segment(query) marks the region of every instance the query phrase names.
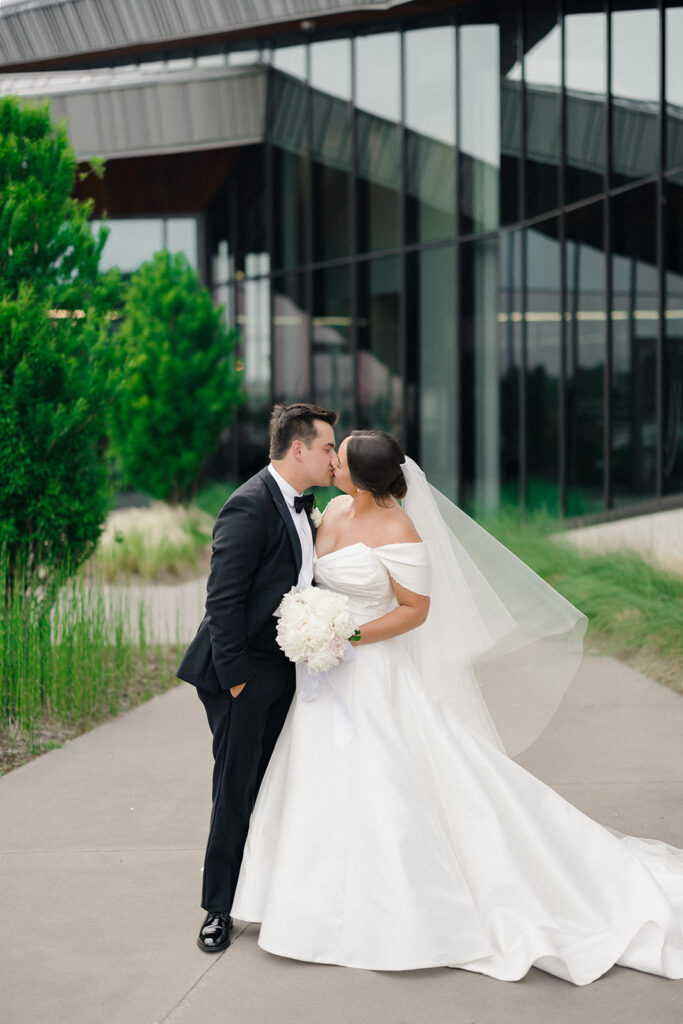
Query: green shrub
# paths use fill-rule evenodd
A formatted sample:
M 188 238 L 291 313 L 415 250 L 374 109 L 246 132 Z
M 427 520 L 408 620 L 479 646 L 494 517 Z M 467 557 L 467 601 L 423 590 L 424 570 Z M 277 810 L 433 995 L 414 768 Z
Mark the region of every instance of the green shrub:
M 13 96 L 0 96 L 0 293 L 7 298 L 16 298 L 23 283 L 29 282 L 39 296 L 49 295 L 58 308 L 72 310 L 97 307 L 102 313 L 110 297 L 103 285 L 116 284 L 117 274 L 111 274 L 103 279 L 99 273 L 99 259 L 109 231 L 102 226 L 95 237 L 89 223 L 93 208 L 92 200 L 84 202 L 72 197 L 77 165 L 75 154 L 68 140 L 66 122 L 52 123 L 48 101 L 33 102 Z M 104 163 L 93 159 L 90 170 L 99 177 L 104 173 Z
M 202 469 L 241 400 L 239 378 L 234 356 L 237 332 L 225 330 L 222 310 L 214 308 L 209 290 L 203 287 L 184 255 L 160 251 L 131 277 L 126 293 L 119 339 L 126 353 L 126 380 L 111 417 L 113 447 L 125 481 L 155 498 L 175 502 L 192 499 L 197 489 Z
M 28 285 L 22 287 L 17 299 L 0 299 L 0 547 L 5 550 L 11 575 L 21 566 L 28 585 L 39 583 L 45 597 L 49 597 L 53 581 L 62 570 L 73 571 L 93 551 L 108 509 L 110 489 L 107 463 L 103 455 L 107 410 L 117 375 L 116 352 L 97 320 L 56 320 L 49 317 L 48 303 L 39 299 Z
M 116 391 L 118 377 L 118 349 L 109 336 L 109 311 L 117 296 L 118 275 L 99 276 L 99 257 L 108 232 L 102 229 L 94 239 L 88 223 L 93 206 L 71 198 L 77 163 L 63 123 L 52 125 L 47 103 L 31 104 L 10 96 L 0 99 L 0 421 L 0 547 L 6 560 L 6 587 L 12 588 L 18 571 L 24 584 L 49 602 L 56 574 L 76 568 L 93 549 L 108 507 L 109 481 L 103 452 L 107 405 Z

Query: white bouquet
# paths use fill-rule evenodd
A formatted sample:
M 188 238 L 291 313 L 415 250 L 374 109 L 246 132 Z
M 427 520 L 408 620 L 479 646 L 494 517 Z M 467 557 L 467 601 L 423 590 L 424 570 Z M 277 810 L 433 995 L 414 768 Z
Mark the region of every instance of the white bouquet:
M 347 595 L 311 586 L 299 591 L 292 590 L 284 596 L 275 614 L 279 619 L 277 627 L 277 642 L 290 661 L 297 663 L 306 662 L 310 673 L 322 673 L 334 668 L 344 657 L 352 640 L 360 640 L 360 634 L 349 611 Z

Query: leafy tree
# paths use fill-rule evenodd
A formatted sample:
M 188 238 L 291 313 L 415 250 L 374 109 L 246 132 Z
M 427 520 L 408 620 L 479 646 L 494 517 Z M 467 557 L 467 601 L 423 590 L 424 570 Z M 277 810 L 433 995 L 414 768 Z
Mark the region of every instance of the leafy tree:
M 95 306 L 95 311 L 102 312 L 102 303 L 97 301 L 103 291 L 106 308 L 109 296 L 99 273 L 99 259 L 108 234 L 107 229 L 102 227 L 95 238 L 88 223 L 93 211 L 93 201 L 82 202 L 72 197 L 77 167 L 75 154 L 68 140 L 66 122 L 51 123 L 48 101 L 33 103 L 11 96 L 0 97 L 0 284 L 4 297 L 16 297 L 23 282 L 30 281 L 38 295 L 47 295 L 62 308 L 72 310 Z M 105 172 L 102 161 L 92 160 L 90 171 L 100 176 Z
M 18 567 L 46 593 L 58 571 L 75 569 L 94 547 L 107 509 L 109 485 L 102 440 L 106 424 L 106 407 L 115 393 L 119 371 L 116 341 L 110 337 L 109 312 L 117 296 L 117 274 L 99 275 L 98 265 L 107 230 L 94 237 L 88 223 L 93 204 L 71 198 L 77 166 L 64 123 L 52 124 L 47 103 L 34 104 L 9 96 L 0 99 L 0 544 L 10 585 Z
M 203 467 L 241 401 L 240 378 L 234 359 L 237 332 L 225 330 L 222 309 L 214 308 L 211 296 L 183 254 L 164 251 L 159 252 L 133 274 L 127 287 L 118 339 L 126 354 L 125 381 L 112 414 L 112 441 L 124 478 L 133 486 L 157 498 L 175 502 L 190 499 L 196 492 Z
M 109 465 L 102 451 L 108 408 L 119 371 L 118 357 L 105 326 L 95 318 L 53 317 L 47 300 L 40 298 L 28 283 L 23 283 L 16 298 L 0 299 L 0 490 L 2 510 L 0 517 L 0 548 L 4 549 L 10 580 L 20 571 L 30 585 L 39 581 L 43 595 L 51 598 L 51 588 L 58 578 L 75 569 L 93 550 L 110 503 Z

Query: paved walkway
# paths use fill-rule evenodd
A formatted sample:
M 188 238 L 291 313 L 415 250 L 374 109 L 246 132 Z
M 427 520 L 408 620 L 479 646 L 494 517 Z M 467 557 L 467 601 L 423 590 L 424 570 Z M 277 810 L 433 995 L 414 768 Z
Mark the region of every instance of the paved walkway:
M 466 972 L 443 969 L 398 973 L 351 970 L 279 959 L 257 948 L 255 926 L 238 926 L 232 948 L 217 956 L 204 955 L 194 944 L 203 913 L 198 906 L 203 848 L 209 817 L 210 750 L 208 729 L 193 689 L 182 686 L 0 778 L 0 1020 L 9 1024 L 195 1024 L 248 1021 L 254 1024 L 527 1024 L 678 1024 L 683 1016 L 683 984 L 617 968 L 588 988 L 578 989 L 533 969 L 521 983 L 502 983 Z M 609 658 L 589 657 L 556 718 L 539 742 L 522 758 L 524 764 L 590 815 L 625 832 L 656 836 L 683 847 L 683 699 Z

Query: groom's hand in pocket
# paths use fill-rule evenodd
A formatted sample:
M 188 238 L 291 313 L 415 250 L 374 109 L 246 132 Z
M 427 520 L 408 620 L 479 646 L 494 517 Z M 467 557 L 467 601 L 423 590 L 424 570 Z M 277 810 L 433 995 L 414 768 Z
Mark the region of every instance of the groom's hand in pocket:
M 247 683 L 242 683 L 230 688 L 230 693 L 233 698 L 237 698 L 244 688 Z

